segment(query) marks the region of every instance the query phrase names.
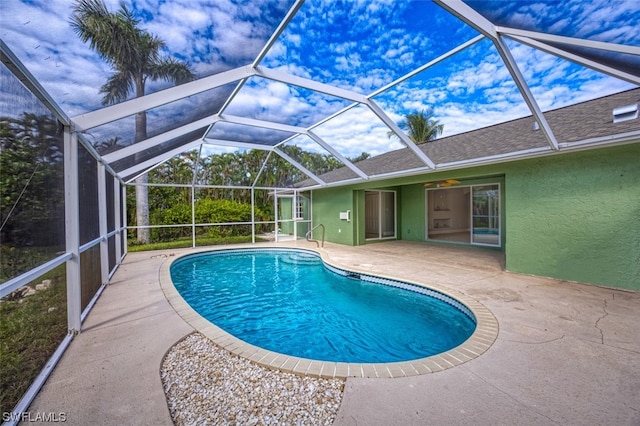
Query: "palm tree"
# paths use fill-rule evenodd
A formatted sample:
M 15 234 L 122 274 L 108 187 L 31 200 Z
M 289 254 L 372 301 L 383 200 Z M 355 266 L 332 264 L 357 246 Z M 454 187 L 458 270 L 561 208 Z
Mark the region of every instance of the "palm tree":
M 414 143 L 419 144 L 434 140 L 441 134 L 442 134 L 444 125 L 435 120 L 433 116 L 433 112 L 430 108 L 416 113 L 409 113 L 402 122 L 398 123 L 398 125 Z M 388 135 L 390 137 L 399 137 L 393 132 L 389 130 Z
M 99 93 L 104 94 L 102 101 L 103 105 L 114 104 L 126 100 L 131 93 L 136 97 L 145 96 L 145 85 L 148 80 L 166 80 L 179 84 L 193 79 L 194 75 L 186 64 L 175 59 L 161 56 L 161 50 L 166 44 L 159 38 L 138 27 L 139 21 L 123 2 L 116 13 L 110 12 L 102 0 L 76 0 L 71 19 L 71 26 L 83 42 L 89 42 L 91 48 L 97 52 L 113 69 L 113 73 L 101 88 Z M 136 217 L 138 226 L 149 226 L 148 190 L 146 186 L 149 177 L 145 174 L 136 180 Z M 135 143 L 147 139 L 146 111 L 135 114 Z M 150 239 L 149 228 L 139 228 L 137 234 L 138 243 L 148 243 Z

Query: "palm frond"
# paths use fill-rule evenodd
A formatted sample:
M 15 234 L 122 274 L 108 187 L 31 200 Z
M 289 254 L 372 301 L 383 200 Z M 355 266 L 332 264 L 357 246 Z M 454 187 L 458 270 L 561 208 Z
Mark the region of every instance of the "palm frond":
M 117 64 L 123 56 L 132 57 L 128 53 L 131 49 L 136 33 L 136 27 L 137 21 L 131 17 L 127 18 L 123 15 L 110 13 L 102 0 L 78 0 L 73 9 L 73 13 L 71 17 L 71 26 L 83 42 L 89 42 L 90 47 L 98 53 L 104 60 L 113 65 Z
M 403 121 L 399 122 L 398 126 L 406 133 L 408 138 L 418 145 L 435 139 L 443 132 L 444 125 L 439 123 L 434 117 L 433 112 L 430 108 L 419 112 L 417 112 L 408 114 Z M 398 137 L 393 131 L 388 132 L 388 137 Z
M 154 80 L 161 79 L 169 80 L 177 84 L 194 79 L 194 75 L 186 64 L 171 58 L 162 58 L 161 53 L 165 45 L 163 40 L 138 27 L 140 20 L 136 18 L 132 10 L 122 1 L 116 13 L 109 12 L 103 0 L 76 0 L 70 22 L 72 27 L 83 42 L 87 42 L 104 60 L 112 66 L 114 73 L 99 91 L 104 95 L 103 104 L 111 104 L 125 100 L 135 89 L 135 96 L 143 96 L 145 91 L 145 82 L 147 78 Z
M 157 62 L 150 65 L 147 69 L 149 78 L 153 80 L 163 79 L 171 81 L 175 84 L 181 84 L 193 80 L 195 76 L 186 64 L 173 58 L 163 58 Z
M 104 95 L 102 102 L 103 105 L 113 104 L 124 101 L 134 89 L 134 81 L 128 73 L 119 72 L 110 76 L 106 83 L 100 88 L 100 93 Z

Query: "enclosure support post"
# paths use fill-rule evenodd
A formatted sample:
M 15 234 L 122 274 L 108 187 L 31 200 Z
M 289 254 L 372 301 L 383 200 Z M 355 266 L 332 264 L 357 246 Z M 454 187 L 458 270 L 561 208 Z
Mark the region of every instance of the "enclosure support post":
M 108 205 L 107 201 L 106 180 L 106 169 L 103 163 L 98 162 L 97 167 L 98 204 L 99 233 L 101 238 L 100 245 L 101 275 L 101 284 L 103 285 L 107 283 L 109 278 L 109 255 L 107 233 L 108 235 L 107 212 Z
M 297 241 L 298 237 L 297 231 L 298 225 L 297 219 L 298 219 L 297 209 L 298 201 L 298 191 L 294 189 L 294 194 L 292 200 L 292 216 L 293 220 L 292 224 L 293 228 L 294 241 Z
M 275 231 L 275 242 L 279 242 L 279 233 L 278 212 L 278 202 L 277 189 L 274 189 L 274 211 Z
M 191 217 L 192 239 L 192 247 L 195 248 L 196 246 L 196 238 L 195 217 L 195 187 L 192 183 L 190 190 L 191 188 Z
M 195 248 L 196 246 L 196 236 L 195 213 L 195 186 L 198 180 L 197 178 L 198 174 L 198 166 L 201 156 L 203 147 L 201 143 L 197 155 L 192 168 L 192 177 L 191 194 L 192 228 L 192 247 Z
M 255 234 L 256 229 L 255 224 L 255 192 L 253 186 L 251 188 L 251 220 L 252 238 L 252 242 L 254 245 L 256 241 Z
M 121 190 L 122 188 L 121 201 L 120 207 L 122 218 L 122 224 L 121 224 L 124 234 L 123 239 L 124 237 L 124 251 L 122 254 L 123 257 L 128 251 L 128 236 L 127 223 L 128 225 L 127 218 L 127 212 L 126 185 L 122 185 Z
M 79 207 L 78 184 L 79 179 L 78 164 L 78 142 L 77 135 L 70 126 L 65 126 L 64 139 L 64 169 L 65 207 L 65 230 L 66 252 L 71 254 L 71 259 L 66 262 L 67 304 L 68 330 L 70 334 L 76 334 L 80 332 L 81 326 L 81 280 L 79 248 L 80 244 L 79 231 Z
M 117 264 L 121 263 L 122 254 L 122 250 L 121 211 L 121 206 L 120 199 L 121 189 L 120 182 L 117 177 L 113 176 L 114 184 L 114 198 L 113 202 L 114 224 L 115 229 L 118 231 L 115 235 L 115 259 Z

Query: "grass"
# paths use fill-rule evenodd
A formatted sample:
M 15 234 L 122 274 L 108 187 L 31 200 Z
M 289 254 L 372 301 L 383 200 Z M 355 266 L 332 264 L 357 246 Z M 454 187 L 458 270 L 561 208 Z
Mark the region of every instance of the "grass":
M 27 285 L 34 287 L 46 279 L 52 280 L 49 289 L 38 291 L 33 295 L 10 301 L 8 297 L 0 301 L 0 413 L 11 412 L 58 347 L 67 332 L 66 285 L 66 265 L 62 265 Z M 192 239 L 188 237 L 168 242 L 161 242 L 143 245 L 129 243 L 129 252 L 182 248 L 192 247 Z M 245 243 L 252 241 L 251 236 L 235 236 L 211 238 L 199 237 L 196 242 L 198 246 Z M 6 262 L 1 269 L 5 271 L 14 270 L 16 265 Z M 255 241 L 265 241 L 257 237 Z M 8 256 L 4 256 L 3 260 L 7 260 Z M 24 269 L 29 267 L 22 265 Z
M 54 258 L 60 254 L 64 247 L 54 246 L 32 247 L 15 247 L 4 245 L 0 245 L 0 284 L 25 272 Z
M 63 265 L 28 284 L 33 287 L 45 279 L 50 279 L 52 283 L 48 289 L 39 291 L 35 294 L 16 300 L 3 299 L 0 303 L 1 318 L 0 327 L 0 394 L 0 413 L 10 412 L 40 372 L 67 333 L 66 290 L 65 266 Z

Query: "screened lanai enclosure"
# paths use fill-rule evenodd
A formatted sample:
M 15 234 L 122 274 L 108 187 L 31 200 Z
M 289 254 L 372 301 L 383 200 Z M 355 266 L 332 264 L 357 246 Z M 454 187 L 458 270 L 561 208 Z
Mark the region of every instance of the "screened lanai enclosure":
M 640 5 L 635 1 L 465 1 L 449 0 L 396 2 L 272 1 L 168 1 L 124 2 L 91 0 L 42 2 L 1 0 L 0 138 L 1 244 L 0 294 L 2 315 L 2 412 L 24 411 L 71 340 L 130 247 L 141 244 L 178 242 L 187 247 L 234 242 L 278 241 L 314 237 L 313 193 L 315 189 L 439 171 L 489 161 L 485 151 L 461 162 L 429 157 L 404 120 L 410 113 L 426 112 L 443 126 L 443 137 L 529 116 L 544 136 L 544 144 L 534 149 L 539 154 L 578 150 L 622 140 L 585 139 L 578 145 L 559 141 L 543 112 L 640 86 Z M 366 160 L 401 150 L 414 158 L 382 170 Z M 492 160 L 506 160 L 527 154 L 518 149 L 493 155 Z M 384 238 L 386 224 L 373 223 L 370 232 Z M 25 363 L 37 355 L 38 359 L 25 376 Z M 637 107 L 618 114 L 637 114 Z M 30 354 L 26 359 L 8 354 Z

